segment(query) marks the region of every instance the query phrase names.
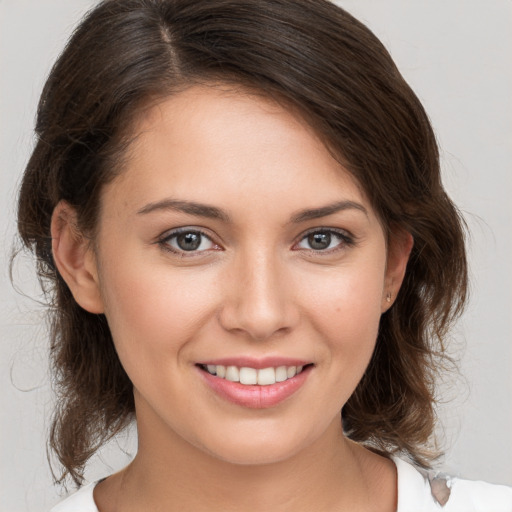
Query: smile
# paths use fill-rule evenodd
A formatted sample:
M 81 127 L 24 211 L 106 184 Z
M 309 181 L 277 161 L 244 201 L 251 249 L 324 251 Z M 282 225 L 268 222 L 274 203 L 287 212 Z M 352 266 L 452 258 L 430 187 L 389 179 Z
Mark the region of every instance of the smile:
M 219 397 L 239 406 L 255 409 L 269 408 L 277 406 L 291 397 L 304 385 L 315 365 L 311 364 L 296 364 L 300 361 L 283 361 L 260 361 L 252 364 L 248 361 L 240 361 L 237 366 L 234 361 L 221 361 L 227 364 L 200 363 L 196 365 L 206 385 Z
M 286 381 L 294 377 L 303 371 L 304 366 L 288 366 L 270 367 L 259 369 L 248 367 L 243 367 L 219 365 L 212 365 L 201 365 L 202 369 L 213 375 L 231 382 L 238 382 L 244 385 L 252 385 L 267 386 Z

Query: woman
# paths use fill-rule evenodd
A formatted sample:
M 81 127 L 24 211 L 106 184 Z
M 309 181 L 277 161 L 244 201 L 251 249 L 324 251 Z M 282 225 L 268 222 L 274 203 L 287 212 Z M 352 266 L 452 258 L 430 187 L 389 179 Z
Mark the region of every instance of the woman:
M 136 418 L 140 448 L 128 468 L 80 491 L 54 510 L 111 511 L 119 510 L 434 510 L 442 503 L 450 510 L 512 510 L 511 489 L 457 480 L 433 479 L 415 468 L 428 469 L 434 459 L 434 377 L 443 357 L 443 336 L 464 305 L 467 282 L 463 226 L 458 213 L 441 186 L 436 142 L 425 112 L 378 40 L 348 13 L 324 1 L 226 1 L 112 0 L 101 3 L 82 23 L 53 70 L 42 94 L 37 123 L 38 142 L 23 179 L 19 205 L 19 227 L 23 242 L 37 253 L 40 272 L 53 297 L 53 360 L 61 395 L 49 441 L 63 466 L 62 476 L 80 484 L 84 465 L 97 448 Z M 409 458 L 416 468 L 395 456 Z

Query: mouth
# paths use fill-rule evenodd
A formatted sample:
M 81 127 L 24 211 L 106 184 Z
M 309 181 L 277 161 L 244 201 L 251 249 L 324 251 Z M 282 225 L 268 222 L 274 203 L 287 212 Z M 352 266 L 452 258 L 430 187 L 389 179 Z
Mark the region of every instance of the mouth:
M 293 378 L 301 373 L 313 364 L 297 366 L 288 366 L 268 367 L 259 369 L 246 366 L 240 367 L 232 365 L 198 364 L 199 368 L 216 377 L 232 382 L 238 382 L 243 385 L 249 386 L 250 385 L 267 386 L 286 381 Z
M 269 366 L 258 363 L 259 369 L 252 366 L 237 366 L 233 364 L 205 364 L 201 363 L 196 365 L 204 382 L 216 395 L 225 400 L 239 406 L 255 409 L 261 409 L 275 407 L 291 397 L 303 386 L 314 367 L 313 363 L 297 365 L 289 365 Z

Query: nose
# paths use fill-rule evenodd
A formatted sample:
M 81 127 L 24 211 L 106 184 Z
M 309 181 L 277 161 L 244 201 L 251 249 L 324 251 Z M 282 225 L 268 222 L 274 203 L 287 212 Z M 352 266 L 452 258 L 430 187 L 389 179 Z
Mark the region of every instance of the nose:
M 224 329 L 231 332 L 244 335 L 251 339 L 260 341 L 268 339 L 278 334 L 289 332 L 298 324 L 300 318 L 298 306 L 293 298 L 293 289 L 290 275 L 276 257 L 262 252 L 258 254 L 240 256 L 236 262 L 229 270 L 224 284 L 225 288 L 224 300 L 220 310 L 219 321 Z

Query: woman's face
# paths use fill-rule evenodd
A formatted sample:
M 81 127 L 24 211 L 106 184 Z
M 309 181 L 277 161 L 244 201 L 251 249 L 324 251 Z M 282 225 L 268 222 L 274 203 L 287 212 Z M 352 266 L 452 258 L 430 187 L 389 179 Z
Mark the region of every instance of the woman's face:
M 398 288 L 407 256 L 403 250 L 388 261 L 384 232 L 369 202 L 353 178 L 330 155 L 308 125 L 296 115 L 263 98 L 212 87 L 194 87 L 153 107 L 136 128 L 139 134 L 122 175 L 105 187 L 94 258 L 101 298 L 97 308 L 105 311 L 121 361 L 134 386 L 141 445 L 153 442 L 144 432 L 156 432 L 224 460 L 243 464 L 266 463 L 291 457 L 340 427 L 340 411 L 362 377 L 374 349 L 381 313 L 389 306 L 385 296 Z

